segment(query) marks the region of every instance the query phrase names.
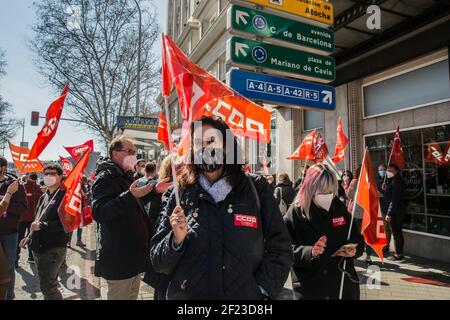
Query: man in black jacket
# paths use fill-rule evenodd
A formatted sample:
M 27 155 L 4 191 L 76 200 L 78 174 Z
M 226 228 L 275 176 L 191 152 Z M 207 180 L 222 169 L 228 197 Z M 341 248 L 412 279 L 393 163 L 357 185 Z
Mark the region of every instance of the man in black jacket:
M 48 189 L 40 198 L 37 205 L 35 218 L 30 227 L 31 233 L 21 241 L 20 245 L 22 248 L 29 244 L 36 264 L 40 281 L 40 287 L 45 300 L 62 300 L 63 296 L 59 290 L 58 276 L 59 270 L 65 259 L 67 251 L 67 245 L 70 234 L 66 233 L 59 217 L 58 209 L 65 194 L 65 190 L 61 189 L 63 174 L 62 168 L 56 164 L 49 164 L 44 169 L 44 182 Z
M 21 215 L 27 208 L 27 202 L 25 188 L 21 185 L 16 193 L 11 196 L 11 200 L 7 209 L 5 212 L 0 212 L 0 246 L 2 246 L 8 259 L 9 272 L 11 281 L 9 283 L 7 294 L 7 299 L 10 300 L 14 299 L 15 266 L 16 257 L 17 255 L 18 233 L 18 223 Z M 0 200 L 4 197 L 7 192 L 8 187 L 15 181 L 15 179 L 6 175 L 7 169 L 7 160 L 0 156 Z
M 153 184 L 149 183 L 141 187 L 137 187 L 137 181 L 133 182 L 133 173 L 136 162 L 136 149 L 132 141 L 124 136 L 113 139 L 109 147 L 109 158 L 101 158 L 98 163 L 95 181 L 93 187 L 93 218 L 98 223 L 97 238 L 97 251 L 95 265 L 95 275 L 107 279 L 108 289 L 108 300 L 135 300 L 138 296 L 142 273 L 147 270 L 149 263 L 149 246 L 151 225 L 144 208 L 144 204 L 156 197 Z M 155 191 L 161 190 L 157 184 Z

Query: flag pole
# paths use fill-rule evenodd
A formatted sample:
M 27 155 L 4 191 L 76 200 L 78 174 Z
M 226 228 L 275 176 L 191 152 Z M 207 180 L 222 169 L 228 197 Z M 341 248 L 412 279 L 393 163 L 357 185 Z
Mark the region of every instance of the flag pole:
M 180 199 L 178 189 L 178 182 L 176 178 L 176 174 L 175 161 L 173 151 L 173 142 L 171 134 L 171 122 L 169 110 L 168 105 L 168 97 L 164 96 L 165 113 L 167 121 L 168 131 L 169 147 L 169 151 L 171 163 L 171 167 L 173 183 L 174 187 L 173 191 L 175 194 L 176 205 L 180 207 Z
M 351 217 L 350 224 L 347 237 L 347 241 L 350 239 L 354 218 L 356 206 L 356 200 L 358 196 L 360 183 L 361 175 L 360 175 L 358 179 L 358 183 L 353 202 L 353 205 Z M 340 289 L 339 296 L 339 300 L 342 300 L 343 292 L 343 287 L 344 283 L 345 275 L 346 264 L 347 260 L 344 260 L 343 269 L 341 279 Z M 366 147 L 363 159 L 362 161 L 363 165 L 364 165 L 368 147 Z

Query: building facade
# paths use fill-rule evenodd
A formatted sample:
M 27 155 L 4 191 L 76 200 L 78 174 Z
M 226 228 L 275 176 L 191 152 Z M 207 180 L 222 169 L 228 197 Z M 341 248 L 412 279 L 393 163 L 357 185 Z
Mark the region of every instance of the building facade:
M 447 3 L 428 0 L 418 0 L 412 4 L 391 0 L 372 0 L 380 15 L 380 29 L 369 29 L 367 22 L 372 16 L 368 11 L 368 6 L 348 0 L 330 1 L 334 6 L 335 23 L 332 29 L 335 34 L 336 79 L 332 84 L 336 90 L 336 110 L 326 112 L 306 110 L 300 106 L 290 108 L 266 105 L 272 112 L 272 127 L 271 148 L 259 150 L 255 144 L 248 143 L 245 147 L 248 156 L 253 160 L 267 155 L 270 160 L 270 173 L 287 172 L 294 180 L 300 173 L 304 163 L 286 159 L 297 147 L 306 134 L 315 128 L 323 135 L 331 153 L 333 153 L 336 140 L 336 129 L 338 118 L 342 116 L 344 132 L 351 138 L 345 162 L 337 164 L 342 170 L 346 167 L 354 171 L 361 162 L 364 149 L 368 147 L 375 165 L 387 163 L 395 129 L 400 126 L 406 165 L 403 175 L 408 185 L 407 197 L 408 214 L 405 220 L 405 251 L 410 254 L 450 262 L 450 179 L 449 164 L 440 163 L 433 158 L 430 146 L 439 146 L 443 156 L 450 143 L 450 77 L 448 57 L 450 38 L 450 7 Z M 168 0 L 168 13 L 166 31 L 190 59 L 224 82 L 230 67 L 226 65 L 226 43 L 230 36 L 226 30 L 226 14 L 231 1 L 217 0 Z M 181 122 L 176 93 L 170 99 L 171 118 Z M 253 165 L 253 171 L 263 173 L 262 165 Z

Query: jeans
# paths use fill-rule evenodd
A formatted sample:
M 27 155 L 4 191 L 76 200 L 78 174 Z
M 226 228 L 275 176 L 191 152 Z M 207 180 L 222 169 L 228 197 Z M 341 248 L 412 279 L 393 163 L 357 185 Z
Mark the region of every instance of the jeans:
M 31 221 L 20 221 L 18 227 L 18 244 L 24 238 L 26 234 L 30 232 Z M 28 258 L 29 260 L 33 260 L 33 257 L 32 252 L 30 248 L 28 248 Z M 18 245 L 17 247 L 17 256 L 16 260 L 17 262 L 20 258 L 20 253 L 21 249 Z
M 67 249 L 66 247 L 59 247 L 46 250 L 43 252 L 39 252 L 33 251 L 33 253 L 37 268 L 40 281 L 40 287 L 43 294 L 45 300 L 62 300 L 63 296 L 59 290 L 59 286 L 58 277 L 59 270 L 64 261 L 66 257 Z
M 8 260 L 8 268 L 10 277 L 10 281 L 8 286 L 7 295 L 7 300 L 13 300 L 15 296 L 14 297 L 15 275 L 15 263 L 17 254 L 18 236 L 18 232 L 6 235 L 0 235 L 0 245 L 2 245 Z
M 403 255 L 404 239 L 402 229 L 403 216 L 392 215 L 391 217 L 391 221 L 390 223 L 395 245 L 395 253 L 398 255 Z

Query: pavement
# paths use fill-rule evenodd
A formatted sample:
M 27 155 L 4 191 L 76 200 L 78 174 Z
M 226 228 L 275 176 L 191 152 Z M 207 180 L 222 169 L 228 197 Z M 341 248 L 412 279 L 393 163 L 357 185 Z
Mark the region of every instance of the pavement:
M 369 268 L 362 259 L 356 261 L 356 268 L 359 275 L 362 300 L 450 300 L 450 264 L 414 257 L 406 256 L 403 263 L 386 261 L 382 264 L 379 258 L 372 258 L 374 263 Z M 91 225 L 83 229 L 83 241 L 87 246 L 83 248 L 75 246 L 76 234 L 73 235 L 71 246 L 67 251 L 66 268 L 61 268 L 60 277 L 61 289 L 64 299 L 71 300 L 106 300 L 106 280 L 93 276 L 95 255 L 95 225 Z M 39 287 L 39 280 L 37 274 L 36 266 L 27 262 L 28 253 L 22 252 L 18 267 L 16 271 L 16 300 L 43 300 Z M 153 289 L 142 281 L 138 300 L 153 300 Z M 293 296 L 291 281 L 289 277 L 279 298 L 281 300 L 291 300 Z

